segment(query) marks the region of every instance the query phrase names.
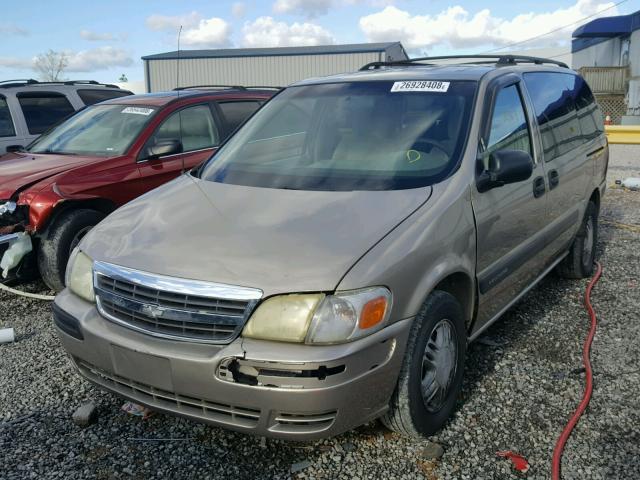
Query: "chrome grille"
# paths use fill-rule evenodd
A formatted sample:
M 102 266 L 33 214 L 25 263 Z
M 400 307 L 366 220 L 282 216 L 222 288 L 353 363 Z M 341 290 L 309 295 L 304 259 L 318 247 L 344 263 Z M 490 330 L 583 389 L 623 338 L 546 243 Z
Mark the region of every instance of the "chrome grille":
M 133 329 L 164 338 L 211 343 L 228 343 L 237 337 L 257 301 L 263 293 L 259 290 L 213 283 L 169 277 L 142 272 L 101 262 L 94 262 L 94 285 L 98 310 L 107 319 Z

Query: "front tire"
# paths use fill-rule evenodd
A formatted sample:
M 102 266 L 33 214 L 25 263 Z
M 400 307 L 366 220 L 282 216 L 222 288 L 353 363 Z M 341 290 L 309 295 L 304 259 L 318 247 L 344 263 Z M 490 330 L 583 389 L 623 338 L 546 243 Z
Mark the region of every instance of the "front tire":
M 404 360 L 400 373 L 396 389 L 391 399 L 389 411 L 382 418 L 383 424 L 392 430 L 404 435 L 418 438 L 431 435 L 438 431 L 446 422 L 455 409 L 457 398 L 462 385 L 467 342 L 464 321 L 463 309 L 458 301 L 451 294 L 441 291 L 433 291 L 428 297 L 415 320 L 410 333 Z
M 95 210 L 85 209 L 63 212 L 51 227 L 46 237 L 41 240 L 38 252 L 38 267 L 43 280 L 52 290 L 59 292 L 65 288 L 65 275 L 67 263 L 71 252 L 87 232 L 104 218 L 104 214 Z
M 559 272 L 561 276 L 571 279 L 578 279 L 590 277 L 592 276 L 594 269 L 595 252 L 598 238 L 598 208 L 594 202 L 589 200 L 582 223 L 571 246 L 569 253 L 559 265 Z

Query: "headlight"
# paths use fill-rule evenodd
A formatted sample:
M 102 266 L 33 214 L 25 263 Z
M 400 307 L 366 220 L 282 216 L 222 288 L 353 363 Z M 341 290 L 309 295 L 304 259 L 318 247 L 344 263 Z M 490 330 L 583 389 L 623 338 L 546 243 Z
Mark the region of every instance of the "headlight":
M 384 286 L 340 293 L 326 297 L 315 313 L 305 343 L 326 344 L 337 343 L 354 340 L 380 330 L 387 322 L 391 308 L 391 292 Z
M 339 292 L 333 295 L 313 294 L 285 295 L 273 297 L 262 303 L 251 317 L 243 332 L 244 336 L 261 339 L 312 344 L 330 344 L 351 341 L 378 331 L 387 323 L 391 307 L 391 292 L 382 286 L 365 289 L 345 292 Z
M 5 215 L 3 214 L 8 213 L 10 214 L 14 213 L 17 207 L 16 203 L 12 201 L 7 201 L 7 202 L 0 204 L 0 215 Z
M 251 316 L 243 331 L 243 336 L 248 337 L 269 340 L 292 342 L 303 342 L 307 333 L 312 316 L 318 304 L 324 298 L 324 294 L 290 294 L 271 297 L 264 301 Z
M 90 302 L 95 302 L 95 298 L 93 286 L 93 260 L 77 248 L 71 254 L 67 267 L 66 276 L 66 285 L 73 293 Z

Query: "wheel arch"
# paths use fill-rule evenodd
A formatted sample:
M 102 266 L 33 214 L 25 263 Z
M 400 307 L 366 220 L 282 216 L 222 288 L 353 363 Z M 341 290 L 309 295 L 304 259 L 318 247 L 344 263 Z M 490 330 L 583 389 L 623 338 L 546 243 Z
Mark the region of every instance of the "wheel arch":
M 431 268 L 429 273 L 420 283 L 410 297 L 407 312 L 418 312 L 424 304 L 431 293 L 437 290 L 446 292 L 450 294 L 459 302 L 462 307 L 464 316 L 465 327 L 469 329 L 472 324 L 475 317 L 476 307 L 476 284 L 474 275 L 469 269 L 465 269 L 461 263 L 453 264 L 446 262 L 432 269 Z M 449 264 L 449 269 L 444 265 Z
M 472 323 L 475 310 L 475 283 L 471 276 L 466 273 L 461 271 L 457 271 L 449 274 L 443 278 L 435 285 L 431 291 L 437 290 L 446 292 L 450 294 L 459 302 L 463 309 L 465 323 L 465 327 L 469 328 Z
M 83 209 L 88 209 L 98 211 L 107 215 L 114 211 L 118 207 L 115 203 L 107 199 L 99 198 L 91 198 L 93 199 L 71 200 L 66 200 L 58 203 L 54 208 L 46 222 L 40 230 L 40 235 L 45 236 L 47 235 L 52 225 L 54 225 L 61 215 L 69 211 Z

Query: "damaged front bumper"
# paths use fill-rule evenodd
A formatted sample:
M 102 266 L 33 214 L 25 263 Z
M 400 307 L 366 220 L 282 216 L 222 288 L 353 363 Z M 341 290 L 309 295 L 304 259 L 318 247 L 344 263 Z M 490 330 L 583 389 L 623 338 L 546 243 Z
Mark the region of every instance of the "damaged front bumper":
M 12 201 L 0 202 L 0 274 L 3 279 L 7 279 L 11 271 L 20 265 L 23 259 L 33 248 L 31 237 L 29 233 L 25 232 L 28 224 L 28 207 L 19 205 Z
M 24 257 L 33 250 L 32 240 L 29 234 L 25 232 L 20 232 L 0 236 L 0 275 L 2 279 L 7 279 L 11 271 L 20 265 Z
M 410 320 L 400 321 L 368 337 L 347 344 L 328 346 L 309 346 L 239 338 L 227 345 L 209 345 L 161 339 L 137 332 L 111 322 L 100 316 L 95 307 L 65 290 L 57 296 L 54 306 L 54 319 L 62 342 L 80 373 L 95 384 L 148 407 L 246 433 L 295 440 L 309 440 L 333 436 L 360 425 L 385 413 L 396 383 L 410 326 Z

